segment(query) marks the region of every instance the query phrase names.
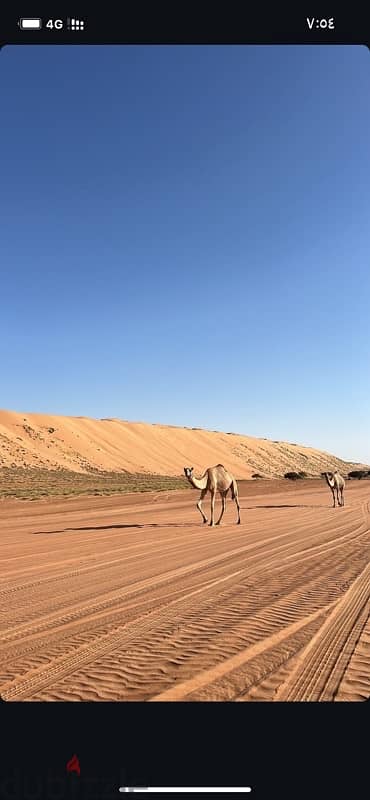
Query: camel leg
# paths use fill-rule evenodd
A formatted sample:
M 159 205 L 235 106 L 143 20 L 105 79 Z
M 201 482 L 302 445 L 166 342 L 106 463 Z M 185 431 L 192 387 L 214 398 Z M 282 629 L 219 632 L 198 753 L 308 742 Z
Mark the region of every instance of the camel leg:
M 239 495 L 235 494 L 235 503 L 236 501 L 238 515 L 237 524 L 240 524 L 241 520 L 240 519 L 240 506 L 238 496 Z
M 214 520 L 215 506 L 215 497 L 216 493 L 213 489 L 211 492 L 211 520 L 209 524 L 210 526 L 214 526 L 215 524 Z
M 207 490 L 202 490 L 199 501 L 198 500 L 197 507 L 201 514 L 203 518 L 203 523 L 207 523 L 207 518 L 202 509 L 202 503 L 203 499 L 206 494 Z
M 335 509 L 335 491 L 336 490 L 332 489 L 333 501 L 333 506 Z
M 226 507 L 226 494 L 221 494 L 222 502 L 222 507 L 221 511 L 220 516 L 216 524 L 219 525 L 221 524 L 221 520 L 225 511 Z
M 344 506 L 344 496 L 343 489 L 341 489 L 341 505 Z

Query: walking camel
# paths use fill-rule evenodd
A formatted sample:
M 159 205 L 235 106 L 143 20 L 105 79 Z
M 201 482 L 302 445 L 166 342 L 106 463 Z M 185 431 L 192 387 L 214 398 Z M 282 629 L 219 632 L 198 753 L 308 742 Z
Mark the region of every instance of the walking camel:
M 322 473 L 325 478 L 327 483 L 331 490 L 333 498 L 333 506 L 335 509 L 335 494 L 336 492 L 338 506 L 344 506 L 344 496 L 343 496 L 345 485 L 345 481 L 338 471 L 332 472 L 326 472 Z
M 203 523 L 207 523 L 208 520 L 202 509 L 202 501 L 209 490 L 211 495 L 211 517 L 210 526 L 219 525 L 223 516 L 226 506 L 226 496 L 231 489 L 231 497 L 235 501 L 238 512 L 237 524 L 240 524 L 240 508 L 237 484 L 234 478 L 221 463 L 217 465 L 207 468 L 203 475 L 199 479 L 192 475 L 194 467 L 184 467 L 184 473 L 189 482 L 194 488 L 199 489 L 201 493 L 197 506 L 203 518 Z M 222 500 L 222 507 L 220 516 L 216 524 L 214 520 L 215 500 L 217 491 L 219 492 Z

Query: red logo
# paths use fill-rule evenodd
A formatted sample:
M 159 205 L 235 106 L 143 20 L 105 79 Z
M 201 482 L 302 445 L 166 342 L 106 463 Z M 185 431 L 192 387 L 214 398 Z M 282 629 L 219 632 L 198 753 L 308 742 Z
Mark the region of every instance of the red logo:
M 67 762 L 66 768 L 67 772 L 76 772 L 80 777 L 80 766 L 79 761 L 76 755 L 72 755 L 74 756 Z

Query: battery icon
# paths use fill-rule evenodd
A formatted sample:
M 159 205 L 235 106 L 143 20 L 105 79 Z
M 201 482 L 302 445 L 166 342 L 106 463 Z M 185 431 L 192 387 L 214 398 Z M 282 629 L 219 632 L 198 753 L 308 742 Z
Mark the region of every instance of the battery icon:
M 19 21 L 19 27 L 24 30 L 40 30 L 42 26 L 42 20 L 39 18 L 21 18 Z

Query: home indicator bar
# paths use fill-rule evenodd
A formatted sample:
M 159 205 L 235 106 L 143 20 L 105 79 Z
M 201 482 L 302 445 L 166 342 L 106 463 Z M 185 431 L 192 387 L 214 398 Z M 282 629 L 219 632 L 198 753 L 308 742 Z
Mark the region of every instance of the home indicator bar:
M 223 792 L 231 793 L 229 792 L 248 793 L 252 791 L 251 786 L 245 787 L 143 787 L 139 788 L 131 787 L 119 787 L 119 792 L 145 792 L 166 793 L 177 792 L 181 793 L 188 792 L 210 792 L 208 793 L 217 792 Z

